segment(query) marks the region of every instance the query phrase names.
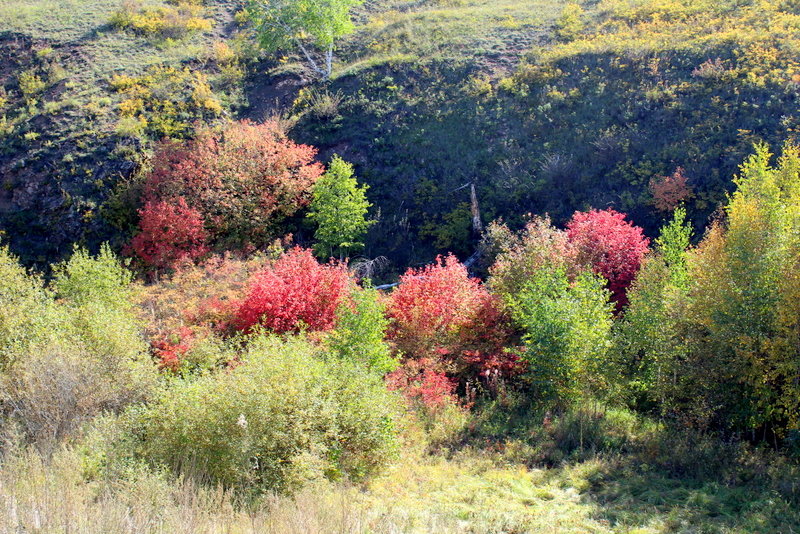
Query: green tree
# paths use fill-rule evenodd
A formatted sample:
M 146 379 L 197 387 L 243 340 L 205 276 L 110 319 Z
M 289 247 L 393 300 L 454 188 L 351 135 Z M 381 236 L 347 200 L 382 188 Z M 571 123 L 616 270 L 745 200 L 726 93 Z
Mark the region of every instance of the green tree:
M 369 287 L 352 291 L 350 299 L 341 303 L 337 312 L 337 328 L 331 333 L 330 346 L 342 359 L 359 363 L 381 376 L 397 368 L 397 360 L 392 357 L 390 348 L 385 339 L 389 321 L 385 313 L 385 305 L 381 300 L 377 290 Z
M 612 322 L 612 306 L 603 280 L 592 273 L 580 273 L 572 284 L 563 269 L 539 269 L 518 293 L 507 297 L 513 317 L 523 332 L 525 351 L 521 358 L 528 364 L 528 380 L 536 397 L 540 400 L 564 408 L 582 399 L 596 398 L 608 393 L 613 380 L 614 371 L 607 356 Z
M 366 220 L 366 215 L 371 204 L 367 201 L 365 193 L 368 187 L 364 185 L 359 187 L 356 179 L 353 175 L 353 166 L 335 155 L 324 176 L 316 183 L 308 217 L 315 221 L 318 226 L 315 237 L 318 242 L 314 247 L 315 253 L 320 257 L 327 258 L 338 254 L 341 260 L 350 249 L 360 248 L 364 245 L 359 241 L 374 222 Z
M 662 228 L 660 235 L 655 241 L 656 247 L 648 256 L 628 294 L 630 302 L 623 318 L 615 326 L 616 357 L 625 371 L 625 389 L 629 401 L 639 409 L 649 410 L 657 407 L 668 412 L 669 400 L 675 387 L 676 366 L 684 358 L 686 351 L 686 331 L 685 310 L 690 282 L 687 264 L 692 228 L 686 221 L 686 211 L 681 206 L 675 210 L 673 219 Z
M 257 28 L 260 44 L 266 49 L 272 51 L 288 46 L 297 46 L 314 72 L 326 79 L 331 76 L 335 41 L 339 38 L 353 31 L 354 27 L 349 14 L 353 8 L 363 3 L 363 0 L 251 0 L 248 11 Z M 319 51 L 323 56 L 322 63 L 315 57 Z
M 688 313 L 690 320 L 698 326 L 692 330 L 701 333 L 691 339 L 692 356 L 686 366 L 695 390 L 687 392 L 687 398 L 703 399 L 712 410 L 710 421 L 741 429 L 755 429 L 781 422 L 776 408 L 785 404 L 782 399 L 786 384 L 796 381 L 796 376 L 786 375 L 778 368 L 792 369 L 781 362 L 784 358 L 772 351 L 779 337 L 781 312 L 789 294 L 781 292 L 794 266 L 797 238 L 800 227 L 800 204 L 797 148 L 788 144 L 776 169 L 770 162 L 772 156 L 767 146 L 761 144 L 742 166 L 740 174 L 734 180 L 737 187 L 726 209 L 727 218 L 725 226 L 718 225 L 710 231 L 696 253 L 690 257 L 689 268 L 693 281 L 692 298 Z M 796 348 L 791 358 L 798 360 Z
M 681 289 L 686 289 L 688 282 L 687 259 L 687 251 L 689 247 L 693 231 L 690 223 L 686 222 L 686 210 L 683 206 L 676 208 L 672 220 L 663 227 L 659 236 L 655 242 L 658 251 L 665 261 L 669 270 L 671 282 Z

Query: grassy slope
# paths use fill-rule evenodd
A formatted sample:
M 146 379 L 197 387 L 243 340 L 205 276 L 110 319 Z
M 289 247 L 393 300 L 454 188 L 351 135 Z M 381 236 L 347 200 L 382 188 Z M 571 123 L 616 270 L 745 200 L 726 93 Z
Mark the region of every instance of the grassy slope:
M 574 39 L 556 39 L 555 32 L 564 2 L 466 0 L 453 2 L 395 2 L 367 5 L 358 31 L 341 45 L 339 71 L 329 89 L 317 88 L 322 106 L 301 98 L 292 111 L 303 114 L 295 132 L 300 139 L 357 161 L 359 174 L 372 185 L 371 196 L 380 208 L 381 224 L 374 226 L 366 255 L 389 254 L 398 266 L 428 260 L 434 253 L 452 250 L 466 256 L 475 248 L 469 225 L 468 190 L 457 188 L 474 180 L 486 221 L 500 215 L 517 222 L 524 212 L 549 212 L 560 223 L 576 209 L 612 206 L 629 213 L 652 234 L 665 218 L 652 207 L 648 181 L 684 167 L 695 193 L 688 206 L 696 224 L 701 226 L 724 198 L 736 169 L 758 139 L 778 145 L 800 132 L 800 71 L 796 62 L 800 14 L 792 2 L 608 1 L 584 4 L 583 29 Z M 326 104 L 326 95 L 335 95 L 339 110 Z M 711 59 L 712 68 L 700 68 Z
M 213 67 L 208 60 L 210 44 L 229 32 L 233 1 L 221 0 L 208 6 L 205 17 L 214 21 L 214 29 L 209 33 L 192 35 L 175 44 L 114 29 L 109 24 L 110 17 L 121 5 L 120 0 L 95 0 L 37 1 L 7 0 L 0 4 L 0 47 L 5 57 L 0 74 L 0 85 L 5 89 L 6 103 L 0 109 L 6 128 L 0 128 L 0 174 L 3 178 L 0 206 L 0 221 L 12 245 L 26 261 L 43 261 L 66 253 L 74 241 L 96 244 L 100 239 L 115 239 L 119 232 L 104 215 L 104 203 L 120 181 L 129 176 L 140 159 L 139 152 L 144 138 L 117 132 L 120 96 L 108 85 L 114 75 L 142 75 L 150 67 L 160 65 L 179 67 L 188 64 L 213 75 Z M 29 98 L 23 98 L 18 81 L 20 73 L 34 72 L 47 83 L 45 89 Z M 164 5 L 159 0 L 149 0 L 142 5 Z M 235 103 L 235 95 L 219 95 Z

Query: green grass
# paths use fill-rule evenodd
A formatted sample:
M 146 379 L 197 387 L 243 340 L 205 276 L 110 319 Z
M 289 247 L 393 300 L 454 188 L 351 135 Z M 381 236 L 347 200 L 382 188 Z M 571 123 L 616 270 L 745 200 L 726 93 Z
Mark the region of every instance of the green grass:
M 44 531 L 117 532 L 195 532 L 273 532 L 278 534 L 298 532 L 385 533 L 621 533 L 638 534 L 695 533 L 793 533 L 800 527 L 799 511 L 776 492 L 755 486 L 672 478 L 627 456 L 598 456 L 552 468 L 531 467 L 511 459 L 509 449 L 467 447 L 455 453 L 424 454 L 411 447 L 397 464 L 365 486 L 319 484 L 308 487 L 293 497 L 266 497 L 244 502 L 231 492 L 178 481 L 134 467 L 112 480 L 84 478 L 80 453 L 67 448 L 46 462 L 32 452 L 8 456 L 0 468 L 0 531 L 31 530 L 38 524 Z
M 508 68 L 515 63 L 519 55 L 543 37 L 560 13 L 562 2 L 557 0 L 470 0 L 450 2 L 428 2 L 420 6 L 418 2 L 397 1 L 381 3 L 361 14 L 362 23 L 354 34 L 346 39 L 342 46 L 342 70 L 347 71 L 355 63 L 371 62 L 374 66 L 380 57 L 412 56 L 422 61 L 437 59 L 458 59 L 481 62 L 500 68 Z
M 1 0 L 0 5 L 0 31 L 14 31 L 34 37 L 64 42 L 81 39 L 94 30 L 107 24 L 112 12 L 120 6 L 121 2 L 117 0 Z

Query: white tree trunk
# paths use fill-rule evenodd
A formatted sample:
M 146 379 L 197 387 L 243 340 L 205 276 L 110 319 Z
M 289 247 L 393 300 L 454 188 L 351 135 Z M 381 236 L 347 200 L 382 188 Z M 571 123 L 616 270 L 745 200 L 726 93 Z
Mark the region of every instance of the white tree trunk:
M 329 76 L 324 70 L 319 67 L 317 63 L 314 59 L 312 55 L 302 43 L 299 39 L 295 39 L 296 42 L 314 71 L 325 78 Z
M 333 49 L 333 44 L 331 44 L 325 54 L 326 64 L 326 69 L 325 78 L 329 79 L 332 73 Z

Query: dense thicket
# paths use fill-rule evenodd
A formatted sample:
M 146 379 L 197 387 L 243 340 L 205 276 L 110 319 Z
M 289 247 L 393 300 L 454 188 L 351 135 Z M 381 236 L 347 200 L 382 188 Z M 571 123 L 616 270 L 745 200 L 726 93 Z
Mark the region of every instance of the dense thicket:
M 149 266 L 159 268 L 170 267 L 183 258 L 195 259 L 203 255 L 210 245 L 219 250 L 263 248 L 279 235 L 282 222 L 310 202 L 312 186 L 322 174 L 322 166 L 313 160 L 316 152 L 312 147 L 292 143 L 275 121 L 258 124 L 245 121 L 229 123 L 219 131 L 209 128 L 200 130 L 194 139 L 187 141 L 166 140 L 156 148 L 152 169 L 144 184 L 143 198 L 146 203 L 140 213 L 140 233 L 134 237 L 132 248 L 136 255 Z
M 798 186 L 800 182 L 800 155 L 796 146 L 787 144 L 776 163 L 765 145 L 758 145 L 755 152 L 741 167 L 735 181 L 737 188 L 726 208 L 724 217 L 714 222 L 698 246 L 690 251 L 682 251 L 688 243 L 688 232 L 682 224 L 683 212 L 676 213 L 676 221 L 664 230 L 658 250 L 652 255 L 631 296 L 632 303 L 623 323 L 623 352 L 640 365 L 640 377 L 649 402 L 657 401 L 663 414 L 687 419 L 704 426 L 721 426 L 736 430 L 774 432 L 780 435 L 798 428 L 797 370 L 800 360 L 796 347 L 790 350 L 796 331 L 797 316 L 791 318 L 796 301 L 795 273 L 798 255 Z
M 421 425 L 431 443 L 445 443 L 478 430 L 470 410 L 489 418 L 540 417 L 525 424 L 547 434 L 555 417 L 574 428 L 563 438 L 569 451 L 598 446 L 597 428 L 607 409 L 622 405 L 661 418 L 668 428 L 738 435 L 790 450 L 799 425 L 797 278 L 800 227 L 800 149 L 787 143 L 777 161 L 763 144 L 742 165 L 726 209 L 693 248 L 685 208 L 677 207 L 651 248 L 639 229 L 614 210 L 578 212 L 564 230 L 554 227 L 547 218 L 533 217 L 518 234 L 498 222 L 486 229 L 483 250 L 494 259 L 487 284 L 473 277 L 453 254 L 424 267 L 409 269 L 389 292 L 379 292 L 349 271 L 346 262 L 320 263 L 311 250 L 276 241 L 265 254 L 239 257 L 228 254 L 183 264 L 142 285 L 106 246 L 95 257 L 77 248 L 69 261 L 53 266 L 50 282 L 26 272 L 5 248 L 0 254 L 0 318 L 0 409 L 5 440 L 33 443 L 48 454 L 63 442 L 92 443 L 85 461 L 111 477 L 131 468 L 168 472 L 241 490 L 290 491 L 318 478 L 358 480 L 378 472 L 396 450 L 398 431 L 406 425 Z

